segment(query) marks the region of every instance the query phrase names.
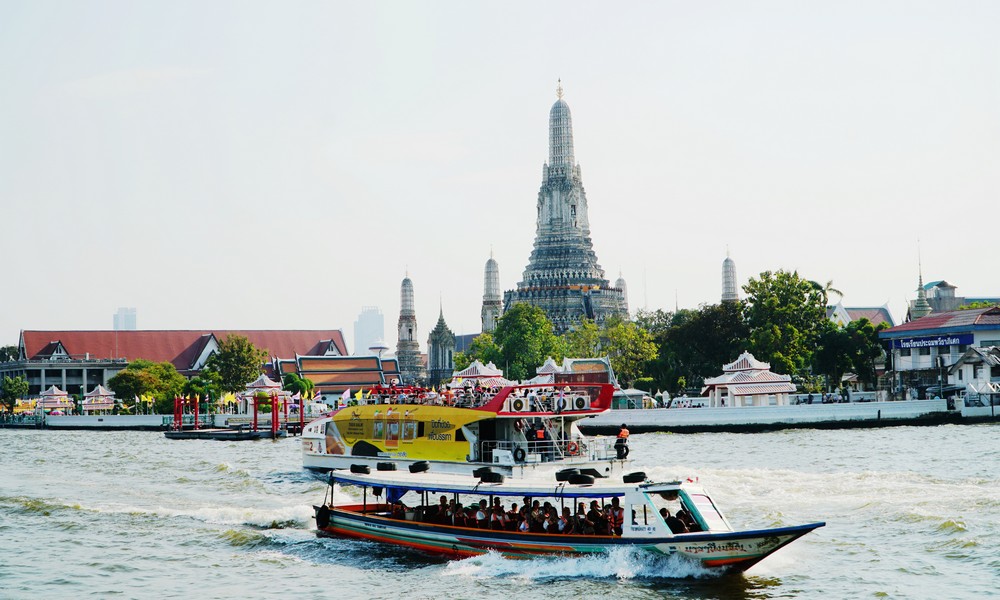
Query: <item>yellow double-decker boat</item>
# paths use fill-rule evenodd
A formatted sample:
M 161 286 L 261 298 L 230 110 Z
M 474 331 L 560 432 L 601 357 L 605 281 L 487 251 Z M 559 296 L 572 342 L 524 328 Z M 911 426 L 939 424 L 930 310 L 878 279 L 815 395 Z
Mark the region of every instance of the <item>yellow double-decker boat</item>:
M 621 471 L 628 459 L 628 446 L 614 438 L 587 438 L 577 428 L 578 421 L 610 410 L 614 385 L 601 383 L 515 385 L 502 388 L 497 393 L 477 392 L 451 397 L 420 398 L 401 394 L 374 395 L 353 406 L 343 407 L 307 424 L 302 433 L 304 468 L 318 471 L 348 469 L 353 465 L 369 465 L 374 471 L 380 462 L 392 462 L 402 467 L 419 461 L 429 461 L 436 472 L 469 473 L 486 466 L 509 476 L 522 476 L 534 472 L 572 467 L 595 470 L 594 475 L 605 477 Z

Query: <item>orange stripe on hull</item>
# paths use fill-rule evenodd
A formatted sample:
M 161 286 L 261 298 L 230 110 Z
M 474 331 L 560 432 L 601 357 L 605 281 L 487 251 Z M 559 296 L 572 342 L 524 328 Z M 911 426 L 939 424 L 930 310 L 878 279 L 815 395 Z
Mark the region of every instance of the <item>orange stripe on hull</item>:
M 332 527 L 328 527 L 324 531 L 343 537 L 369 540 L 389 544 L 399 545 L 432 553 L 452 556 L 467 557 L 479 556 L 486 552 L 480 552 L 453 549 L 444 549 L 438 546 L 424 544 L 417 542 L 386 538 L 371 534 L 367 534 L 351 530 L 345 530 Z

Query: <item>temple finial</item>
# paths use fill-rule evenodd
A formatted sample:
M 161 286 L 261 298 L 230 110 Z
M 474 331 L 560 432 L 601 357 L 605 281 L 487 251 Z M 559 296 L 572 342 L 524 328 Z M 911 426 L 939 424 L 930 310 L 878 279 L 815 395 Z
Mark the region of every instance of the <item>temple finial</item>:
M 918 243 L 918 277 L 921 289 L 923 285 L 922 276 L 922 261 L 920 243 L 919 237 L 917 241 Z
M 557 82 L 557 98 L 561 99 L 563 96 L 563 89 L 561 83 L 561 77 Z

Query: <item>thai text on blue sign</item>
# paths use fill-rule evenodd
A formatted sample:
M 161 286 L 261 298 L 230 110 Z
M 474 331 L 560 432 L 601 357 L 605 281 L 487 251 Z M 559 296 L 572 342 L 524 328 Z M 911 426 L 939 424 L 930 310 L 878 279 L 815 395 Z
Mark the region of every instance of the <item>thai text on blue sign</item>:
M 892 340 L 892 348 L 915 348 L 934 347 L 956 345 L 971 345 L 974 340 L 973 334 L 961 334 L 952 336 L 942 336 L 900 339 Z

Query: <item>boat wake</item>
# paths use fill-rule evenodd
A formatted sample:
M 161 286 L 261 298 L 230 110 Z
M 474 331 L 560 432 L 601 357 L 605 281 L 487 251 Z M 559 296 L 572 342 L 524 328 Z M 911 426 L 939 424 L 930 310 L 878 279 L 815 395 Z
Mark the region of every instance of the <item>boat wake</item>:
M 698 563 L 676 556 L 668 556 L 653 554 L 638 549 L 616 548 L 605 554 L 577 557 L 538 557 L 527 560 L 508 559 L 496 552 L 449 563 L 445 570 L 449 575 L 479 578 L 518 578 L 531 581 L 543 581 L 573 578 L 586 578 L 630 580 L 641 579 L 699 579 L 721 577 L 727 570 L 701 567 Z

